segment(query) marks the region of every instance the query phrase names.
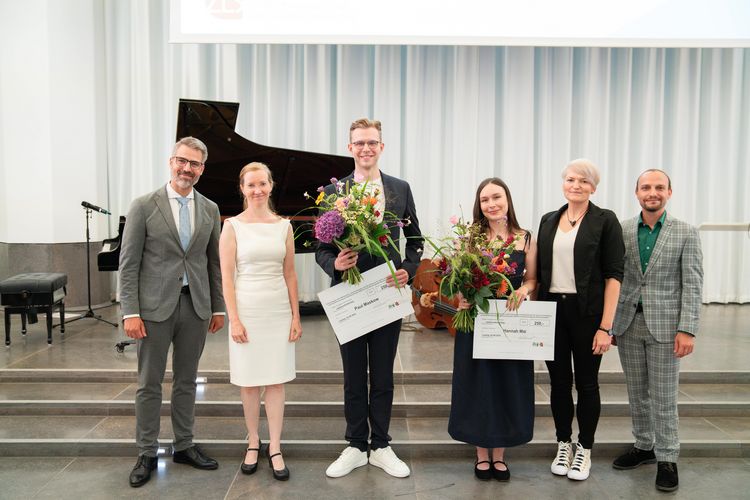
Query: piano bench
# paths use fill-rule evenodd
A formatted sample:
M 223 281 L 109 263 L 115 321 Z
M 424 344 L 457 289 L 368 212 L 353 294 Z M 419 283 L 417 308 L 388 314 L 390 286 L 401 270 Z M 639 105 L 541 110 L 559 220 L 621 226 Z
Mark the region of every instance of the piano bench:
M 64 298 L 66 293 L 67 275 L 62 273 L 24 273 L 12 277 L 0 282 L 0 302 L 4 307 L 5 339 L 5 345 L 9 346 L 11 342 L 10 335 L 11 314 L 20 314 L 22 323 L 22 335 L 26 334 L 27 319 L 32 323 L 37 323 L 37 311 L 46 312 L 47 340 L 48 345 L 52 343 L 52 314 L 55 309 L 60 310 L 60 331 L 64 334 Z

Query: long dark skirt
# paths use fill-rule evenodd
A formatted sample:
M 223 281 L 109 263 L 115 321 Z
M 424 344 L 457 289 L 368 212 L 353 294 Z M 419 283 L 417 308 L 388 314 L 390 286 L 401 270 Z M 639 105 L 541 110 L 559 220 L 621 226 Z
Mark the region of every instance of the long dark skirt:
M 473 333 L 458 332 L 455 337 L 451 407 L 448 431 L 453 439 L 484 448 L 512 447 L 529 442 L 533 436 L 534 410 L 534 382 L 533 361 L 521 360 L 476 360 L 472 358 L 473 344 Z

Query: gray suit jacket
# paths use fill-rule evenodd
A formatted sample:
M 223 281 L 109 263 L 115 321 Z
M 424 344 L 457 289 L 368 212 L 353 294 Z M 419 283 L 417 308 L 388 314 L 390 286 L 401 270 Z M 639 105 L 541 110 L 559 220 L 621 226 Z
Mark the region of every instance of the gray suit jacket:
M 642 272 L 638 242 L 638 216 L 621 223 L 626 250 L 624 279 L 622 283 L 613 330 L 613 335 L 622 335 L 628 328 L 633 320 L 638 302 L 641 296 L 645 319 L 648 329 L 657 341 L 663 343 L 673 342 L 678 331 L 697 335 L 701 304 L 703 275 L 701 246 L 698 232 L 693 226 L 674 218 L 667 214 L 645 273 Z
M 195 216 L 193 235 L 186 251 L 182 248 L 165 187 L 164 186 L 133 201 L 127 217 L 122 240 L 119 266 L 120 278 L 120 300 L 123 315 L 140 314 L 142 319 L 157 322 L 166 320 L 173 312 L 179 300 L 183 274 L 187 270 L 191 298 L 196 314 L 203 320 L 209 319 L 214 312 L 225 312 L 222 290 L 218 245 L 220 233 L 220 217 L 217 205 L 194 190 Z

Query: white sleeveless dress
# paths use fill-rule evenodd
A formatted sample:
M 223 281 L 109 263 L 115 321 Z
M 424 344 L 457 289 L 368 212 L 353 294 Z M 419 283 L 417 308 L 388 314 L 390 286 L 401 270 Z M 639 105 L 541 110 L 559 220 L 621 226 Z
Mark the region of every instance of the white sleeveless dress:
M 281 219 L 274 223 L 247 223 L 234 218 L 227 219 L 234 229 L 237 243 L 235 280 L 235 291 L 239 318 L 247 332 L 249 342 L 241 344 L 232 340 L 230 324 L 229 338 L 230 383 L 245 387 L 270 385 L 287 382 L 295 378 L 295 344 L 288 341 L 292 316 L 287 287 L 283 275 L 283 263 L 286 252 L 286 240 L 291 227 L 289 220 Z

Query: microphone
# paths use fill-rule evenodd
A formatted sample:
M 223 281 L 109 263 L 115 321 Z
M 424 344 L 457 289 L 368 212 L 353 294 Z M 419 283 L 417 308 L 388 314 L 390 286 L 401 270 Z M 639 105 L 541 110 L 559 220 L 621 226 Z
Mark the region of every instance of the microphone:
M 92 204 L 86 201 L 82 201 L 80 205 L 88 209 L 94 210 L 106 215 L 112 215 L 110 214 L 112 213 L 105 209 L 98 206 Z

